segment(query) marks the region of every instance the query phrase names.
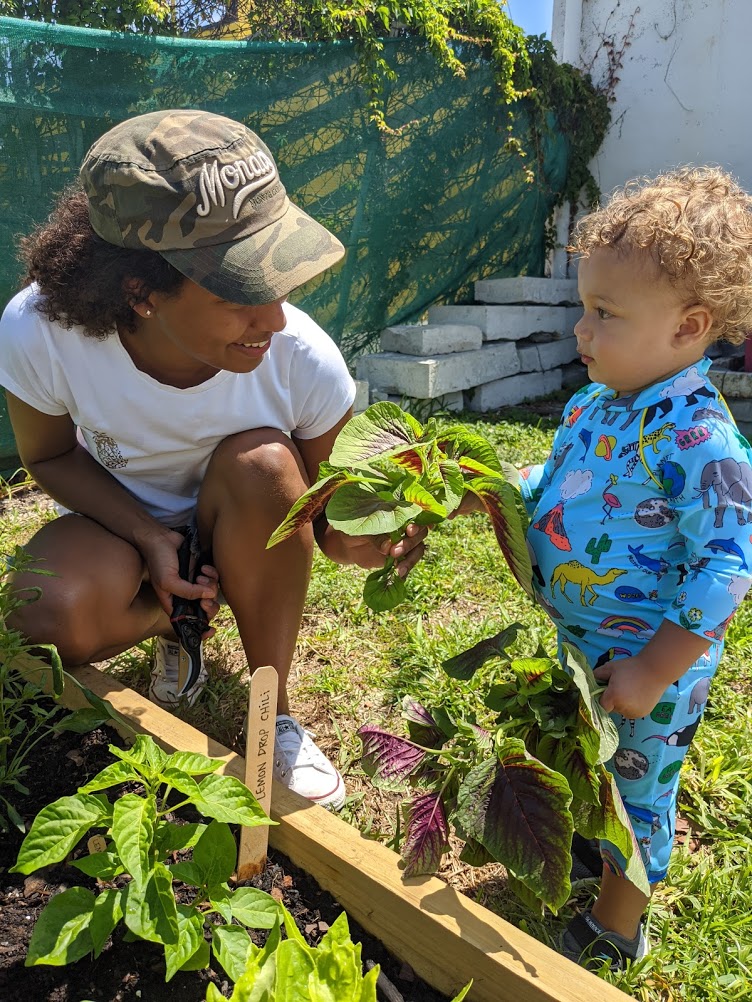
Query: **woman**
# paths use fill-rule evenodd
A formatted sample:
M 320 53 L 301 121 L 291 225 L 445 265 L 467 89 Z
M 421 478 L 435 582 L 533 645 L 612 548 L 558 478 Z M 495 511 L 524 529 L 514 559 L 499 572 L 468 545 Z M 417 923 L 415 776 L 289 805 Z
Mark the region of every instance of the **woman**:
M 36 563 L 51 571 L 39 600 L 15 612 L 11 625 L 35 643 L 54 643 L 68 665 L 109 658 L 150 637 L 157 637 L 150 695 L 171 710 L 196 698 L 205 679 L 202 664 L 188 693 L 178 675 L 178 646 L 170 621 L 173 596 L 198 601 L 208 621 L 217 612 L 219 586 L 235 617 L 250 668 L 274 664 L 281 681 L 275 759 L 275 778 L 311 799 L 336 809 L 345 801 L 343 780 L 290 713 L 285 686 L 301 621 L 312 561 L 313 531 L 303 531 L 268 552 L 266 539 L 316 475 L 351 412 L 354 386 L 337 347 L 309 317 L 285 302 L 290 292 L 336 262 L 345 251 L 332 235 L 288 200 L 269 148 L 243 124 L 202 111 L 172 110 L 139 116 L 114 127 L 94 144 L 82 164 L 79 186 L 64 193 L 49 221 L 21 243 L 28 284 L 9 304 L 0 323 L 0 375 L 20 456 L 37 483 L 58 503 L 61 516 L 44 526 L 26 547 Z M 388 554 L 400 560 L 403 574 L 422 556 L 424 530 L 411 527 L 408 539 L 393 547 L 387 539 L 344 536 L 320 520 L 314 530 L 319 546 L 333 561 L 380 567 Z M 199 566 L 193 584 L 178 574 L 178 551 L 184 536 L 175 529 L 196 524 L 203 551 L 214 555 Z M 34 585 L 32 574 L 18 573 L 18 589 Z

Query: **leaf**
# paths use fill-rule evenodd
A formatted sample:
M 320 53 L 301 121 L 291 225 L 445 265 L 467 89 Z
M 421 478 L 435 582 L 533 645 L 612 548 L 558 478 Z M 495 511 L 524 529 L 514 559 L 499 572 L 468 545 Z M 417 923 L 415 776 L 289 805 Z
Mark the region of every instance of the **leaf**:
M 230 898 L 230 905 L 233 918 L 247 927 L 257 929 L 272 929 L 279 920 L 280 916 L 279 905 L 271 895 L 261 890 L 251 887 L 240 887 L 233 892 Z
M 195 953 L 184 962 L 180 968 L 180 971 L 191 971 L 202 970 L 208 968 L 210 964 L 210 946 L 206 939 L 202 938 Z
M 190 886 L 199 888 L 203 886 L 205 882 L 203 873 L 201 869 L 196 863 L 191 860 L 183 860 L 167 866 L 173 880 L 177 880 Z
M 204 815 L 229 824 L 239 824 L 247 826 L 272 825 L 277 823 L 269 819 L 250 790 L 235 777 L 210 775 L 203 778 L 199 785 L 200 797 L 195 806 Z
M 471 838 L 466 838 L 465 843 L 459 857 L 461 861 L 471 866 L 478 867 L 483 866 L 495 859 L 482 844 Z
M 402 702 L 402 711 L 401 715 L 408 723 L 409 736 L 412 741 L 424 747 L 439 748 L 444 744 L 444 736 L 435 719 L 421 703 L 409 696 L 404 696 Z
M 601 683 L 595 678 L 584 654 L 571 644 L 565 642 L 562 645 L 565 656 L 565 664 L 580 694 L 584 711 L 589 724 L 596 729 L 600 737 L 600 747 L 599 762 L 609 762 L 619 746 L 618 731 L 611 717 L 601 706 L 599 696 L 602 689 Z
M 455 817 L 463 833 L 485 846 L 494 857 L 535 892 L 554 911 L 566 902 L 570 891 L 571 845 L 573 826 L 569 806 L 573 797 L 564 778 L 529 755 L 520 739 L 506 737 L 497 743 L 497 759 L 490 758 L 471 769 L 463 779 L 458 795 Z
M 147 879 L 152 863 L 151 853 L 156 825 L 156 801 L 154 796 L 141 797 L 134 794 L 127 794 L 117 800 L 114 805 L 111 835 L 124 866 L 137 882 L 142 883 Z
M 462 653 L 442 662 L 442 668 L 450 677 L 463 680 L 469 680 L 478 669 L 488 660 L 493 657 L 502 657 L 508 662 L 509 658 L 505 651 L 514 641 L 519 631 L 524 629 L 522 624 L 515 622 L 494 636 L 480 641 Z
M 183 751 L 177 751 L 168 756 L 163 770 L 176 769 L 190 776 L 202 775 L 215 772 L 223 762 L 219 759 L 213 759 L 199 753 Z
M 93 913 L 95 900 L 92 892 L 82 887 L 72 887 L 53 897 L 41 914 L 34 927 L 26 956 L 25 966 L 45 965 L 60 966 L 75 962 L 94 950 L 89 928 Z
M 420 482 L 414 481 L 406 486 L 404 490 L 404 500 L 420 507 L 424 512 L 428 512 L 436 516 L 440 519 L 445 519 L 448 513 L 445 507 L 438 501 L 433 496 Z
M 145 884 L 140 886 L 136 881 L 131 881 L 126 887 L 124 916 L 127 927 L 140 938 L 165 945 L 177 943 L 179 935 L 176 903 L 173 891 L 170 872 L 162 863 L 156 863 Z
M 479 497 L 491 520 L 498 543 L 515 578 L 529 597 L 534 598 L 532 565 L 526 537 L 528 524 L 528 519 L 519 490 L 513 487 L 502 478 L 478 477 L 467 482 L 467 488 Z
M 493 445 L 482 436 L 471 431 L 462 425 L 457 425 L 444 430 L 437 437 L 438 446 L 449 458 L 455 460 L 461 465 L 461 459 L 468 459 L 475 460 L 491 470 L 501 474 L 502 468 L 496 450 Z
M 332 494 L 350 479 L 350 475 L 344 471 L 338 471 L 313 485 L 294 503 L 284 520 L 271 535 L 266 545 L 267 550 L 290 537 L 304 525 L 316 518 L 324 508 Z
M 123 761 L 116 761 L 106 767 L 91 780 L 80 788 L 78 793 L 92 793 L 103 790 L 131 781 L 142 782 L 142 775 L 135 770 L 131 764 Z
M 574 741 L 566 739 L 556 741 L 557 748 L 552 761 L 547 762 L 550 766 L 564 776 L 574 796 L 587 803 L 598 804 L 600 793 L 600 782 L 598 774 L 584 754 L 581 742 L 576 737 Z
M 166 975 L 165 980 L 169 981 L 199 950 L 204 941 L 203 934 L 203 919 L 200 913 L 193 907 L 178 905 L 177 910 L 178 938 L 175 943 L 165 943 L 164 948 L 166 964 Z
M 393 735 L 372 725 L 363 725 L 357 732 L 363 743 L 363 755 L 361 763 L 364 770 L 371 778 L 374 785 L 380 788 L 402 790 L 409 776 L 417 770 L 426 757 L 426 752 L 407 739 Z
M 386 401 L 371 405 L 361 414 L 349 420 L 336 438 L 329 461 L 333 465 L 339 467 L 348 467 L 360 464 L 372 458 L 417 442 L 424 431 L 418 421 L 394 403 Z
M 158 822 L 155 838 L 155 847 L 158 858 L 162 861 L 171 853 L 182 849 L 191 848 L 198 840 L 206 829 L 205 825 L 196 823 L 180 824 L 169 822 Z
M 405 806 L 406 837 L 402 847 L 401 854 L 406 864 L 404 874 L 405 878 L 420 875 L 438 872 L 442 856 L 449 848 L 449 831 L 444 807 L 440 794 L 435 792 L 429 792 L 416 797 Z
M 358 999 L 363 978 L 362 974 L 361 945 L 352 943 L 345 914 L 343 911 L 329 929 L 316 950 L 312 952 L 315 965 L 314 977 L 309 981 L 312 999 L 316 1002 L 331 1002 Z
M 281 943 L 275 954 L 276 976 L 274 987 L 274 1002 L 314 1002 L 314 997 L 308 988 L 315 971 L 315 962 L 312 955 L 313 951 L 292 940 L 286 940 Z
M 16 864 L 9 871 L 28 874 L 40 868 L 63 860 L 88 830 L 109 820 L 110 808 L 107 799 L 87 794 L 78 794 L 61 798 L 48 805 L 38 814 L 21 846 Z
M 465 987 L 461 990 L 459 994 L 454 997 L 450 1002 L 462 1002 L 471 988 L 473 984 L 473 979 L 471 979 Z
M 510 669 L 514 674 L 520 696 L 527 697 L 541 692 L 545 692 L 551 688 L 553 660 L 547 657 L 542 658 L 534 657 L 525 657 L 512 660 L 510 664 Z
M 99 709 L 89 707 L 77 709 L 56 723 L 52 729 L 57 733 L 68 731 L 78 733 L 87 733 L 102 725 L 110 718 L 109 714 L 104 716 Z
M 394 464 L 401 469 L 413 474 L 417 477 L 421 476 L 425 472 L 427 465 L 427 446 L 423 445 L 410 445 L 388 453 L 388 461 Z
M 123 916 L 124 889 L 108 889 L 101 892 L 94 901 L 92 917 L 89 929 L 95 958 L 100 955 L 114 929 Z
M 225 971 L 233 982 L 238 982 L 245 971 L 248 957 L 251 947 L 250 936 L 246 930 L 237 925 L 221 925 L 212 927 L 212 949 L 215 956 Z
M 203 882 L 208 888 L 229 880 L 235 869 L 237 854 L 235 839 L 227 824 L 214 820 L 206 829 L 194 848 L 192 861 L 200 870 Z
M 361 483 L 347 483 L 331 499 L 326 508 L 326 517 L 332 527 L 349 535 L 363 535 L 390 534 L 400 530 L 424 510 L 420 506 L 398 498 L 385 499 L 369 485 Z
M 119 855 L 112 851 L 104 851 L 81 857 L 76 860 L 71 860 L 70 864 L 82 872 L 89 876 L 105 882 L 111 881 L 116 876 L 124 872 L 125 868 L 121 863 Z
M 374 571 L 367 575 L 363 588 L 363 599 L 367 607 L 377 612 L 389 611 L 397 606 L 407 598 L 407 590 L 404 578 L 397 573 L 397 565 L 391 560 L 384 568 Z

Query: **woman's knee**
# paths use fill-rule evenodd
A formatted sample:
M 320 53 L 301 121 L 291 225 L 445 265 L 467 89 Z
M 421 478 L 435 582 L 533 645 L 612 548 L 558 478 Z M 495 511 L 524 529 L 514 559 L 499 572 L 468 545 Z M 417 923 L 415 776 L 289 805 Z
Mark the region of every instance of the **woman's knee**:
M 209 465 L 202 490 L 211 491 L 219 487 L 233 494 L 257 495 L 264 500 L 285 499 L 295 499 L 307 488 L 307 479 L 304 465 L 299 453 L 293 442 L 277 429 L 263 428 L 236 434 L 225 439 L 217 446 Z
M 89 590 L 76 582 L 59 578 L 22 574 L 12 584 L 15 594 L 20 603 L 8 618 L 8 625 L 17 630 L 32 644 L 54 644 L 63 662 L 70 665 L 83 663 L 93 659 L 98 649 L 96 624 L 99 618 Z

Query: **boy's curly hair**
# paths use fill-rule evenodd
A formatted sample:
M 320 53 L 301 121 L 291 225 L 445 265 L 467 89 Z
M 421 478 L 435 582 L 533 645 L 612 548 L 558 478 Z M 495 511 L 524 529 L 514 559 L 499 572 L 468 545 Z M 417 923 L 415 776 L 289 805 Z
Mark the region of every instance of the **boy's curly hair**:
M 572 250 L 585 256 L 598 247 L 647 250 L 662 273 L 694 302 L 701 303 L 710 310 L 713 320 L 710 337 L 740 344 L 752 327 L 752 198 L 723 169 L 711 167 L 682 167 L 656 176 L 632 180 L 612 195 L 607 204 L 580 220 L 575 229 Z
M 134 296 L 126 291 L 125 280 L 132 279 L 140 290 L 137 299 L 142 300 L 155 290 L 168 295 L 177 294 L 186 278 L 155 251 L 133 250 L 111 244 L 99 238 L 90 225 L 86 195 L 77 182 L 62 193 L 49 219 L 19 241 L 20 257 L 26 268 L 24 286 L 36 281 L 42 294 L 38 306 L 39 311 L 51 321 L 60 322 L 64 327 L 81 326 L 88 335 L 105 339 L 119 326 L 130 332 L 135 331 Z

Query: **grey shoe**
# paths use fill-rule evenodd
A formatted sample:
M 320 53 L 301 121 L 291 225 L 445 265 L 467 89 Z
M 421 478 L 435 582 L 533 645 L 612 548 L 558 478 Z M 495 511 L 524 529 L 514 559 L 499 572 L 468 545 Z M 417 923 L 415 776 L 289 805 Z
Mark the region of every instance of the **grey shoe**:
M 569 923 L 562 936 L 560 943 L 560 951 L 565 957 L 586 968 L 597 971 L 606 961 L 613 972 L 626 969 L 628 963 L 643 958 L 649 951 L 648 944 L 641 924 L 635 937 L 630 940 L 613 931 L 604 929 L 589 910 L 576 915 Z
M 204 687 L 208 677 L 206 670 L 202 666 L 200 675 L 191 690 L 182 695 L 178 695 L 187 672 L 187 665 L 181 674 L 181 647 L 177 641 L 171 641 L 159 636 L 154 638 L 153 661 L 149 690 L 149 699 L 166 710 L 174 712 L 182 706 L 190 707 L 194 704 Z

